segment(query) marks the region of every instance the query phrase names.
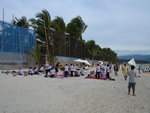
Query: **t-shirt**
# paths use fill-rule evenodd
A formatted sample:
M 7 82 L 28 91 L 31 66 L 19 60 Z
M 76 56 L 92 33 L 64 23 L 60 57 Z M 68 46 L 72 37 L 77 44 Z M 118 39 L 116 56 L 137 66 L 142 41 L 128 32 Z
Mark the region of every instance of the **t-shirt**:
M 122 73 L 127 74 L 128 72 L 128 68 L 127 67 L 123 67 L 122 69 Z
M 23 70 L 18 70 L 18 73 L 22 75 L 24 75 L 24 74 Z
M 99 66 L 96 67 L 96 72 L 100 72 L 101 71 L 101 67 Z
M 49 65 L 47 62 L 45 65 L 46 69 L 48 69 Z
M 47 69 L 51 69 L 52 67 L 50 64 Z
M 109 73 L 110 72 L 110 68 L 111 67 L 107 66 L 106 71 L 107 72 Z
M 73 71 L 73 66 L 71 64 L 70 69 L 70 71 Z
M 55 75 L 55 69 L 51 69 L 53 70 L 50 70 L 50 74 L 53 75 Z
M 34 73 L 33 69 L 29 69 L 29 73 L 35 74 Z
M 41 66 L 40 71 L 44 71 L 44 67 L 42 67 Z
M 68 73 L 69 68 L 66 64 L 65 68 L 65 72 L 66 70 Z
M 129 79 L 129 83 L 136 83 L 135 79 L 136 75 L 135 71 L 131 70 L 128 72 Z

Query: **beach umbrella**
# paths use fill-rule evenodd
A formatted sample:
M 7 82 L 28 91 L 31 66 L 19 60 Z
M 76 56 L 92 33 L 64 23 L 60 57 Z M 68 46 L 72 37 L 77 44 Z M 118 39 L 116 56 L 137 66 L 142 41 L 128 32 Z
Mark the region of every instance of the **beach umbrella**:
M 73 61 L 77 62 L 84 63 L 88 65 L 90 65 L 90 64 L 87 60 L 77 59 Z
M 99 64 L 103 64 L 103 62 L 102 61 L 97 61 L 101 63 Z
M 83 60 L 81 59 L 77 59 L 73 61 L 77 62 L 83 62 Z
M 133 58 L 127 63 L 131 65 L 132 65 L 136 67 L 136 64 L 134 58 Z
M 83 60 L 83 64 L 84 63 L 88 65 L 92 65 L 86 60 Z

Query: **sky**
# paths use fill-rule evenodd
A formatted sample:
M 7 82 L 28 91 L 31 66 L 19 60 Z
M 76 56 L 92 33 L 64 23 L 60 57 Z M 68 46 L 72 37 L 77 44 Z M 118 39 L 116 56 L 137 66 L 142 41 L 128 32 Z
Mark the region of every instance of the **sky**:
M 95 40 L 96 44 L 103 48 L 107 46 L 119 54 L 117 55 L 128 54 L 150 54 L 150 0 L 35 0 L 37 1 L 29 0 L 1 0 L 0 7 L 0 19 L 1 21 L 3 16 L 2 12 L 4 7 L 4 13 L 5 11 L 4 18 L 6 22 L 11 22 L 13 15 L 18 18 L 25 15 L 28 19 L 30 18 L 34 18 L 37 13 L 41 12 L 42 8 L 48 10 L 51 16 L 52 20 L 57 16 L 59 16 L 63 18 L 66 24 L 70 22 L 72 18 L 77 16 L 81 16 L 83 20 L 88 26 L 83 35 L 83 39 L 87 41 L 90 40 Z

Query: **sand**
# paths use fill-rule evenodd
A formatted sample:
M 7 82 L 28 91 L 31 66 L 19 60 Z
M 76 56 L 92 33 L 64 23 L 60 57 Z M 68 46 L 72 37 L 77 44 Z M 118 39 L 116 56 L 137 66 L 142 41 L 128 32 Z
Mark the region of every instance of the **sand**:
M 28 76 L 26 77 L 22 76 L 18 76 L 14 77 L 13 76 L 0 74 L 0 113 L 150 113 L 150 74 L 148 73 L 144 74 L 140 74 L 141 77 L 137 78 L 136 92 L 136 96 L 128 95 L 127 90 L 128 81 L 125 81 L 121 73 L 117 76 L 116 77 L 112 71 L 111 77 L 115 78 L 115 81 L 104 80 L 86 79 L 82 76 L 83 77 L 65 78 L 44 78 L 43 75 Z

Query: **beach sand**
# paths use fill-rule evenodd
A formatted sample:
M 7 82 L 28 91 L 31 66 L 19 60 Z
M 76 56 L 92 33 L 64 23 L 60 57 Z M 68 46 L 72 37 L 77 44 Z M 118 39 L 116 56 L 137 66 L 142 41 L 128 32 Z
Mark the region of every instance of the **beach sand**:
M 115 78 L 115 81 L 90 79 L 85 79 L 85 76 L 80 77 L 60 78 L 44 78 L 43 75 L 28 76 L 26 77 L 22 76 L 18 76 L 12 77 L 14 76 L 0 74 L 0 113 L 150 113 L 150 74 L 148 73 L 139 75 L 142 76 L 137 78 L 136 92 L 136 96 L 128 95 L 127 91 L 128 81 L 125 81 L 120 71 L 118 76 L 116 77 L 112 71 L 111 77 Z

